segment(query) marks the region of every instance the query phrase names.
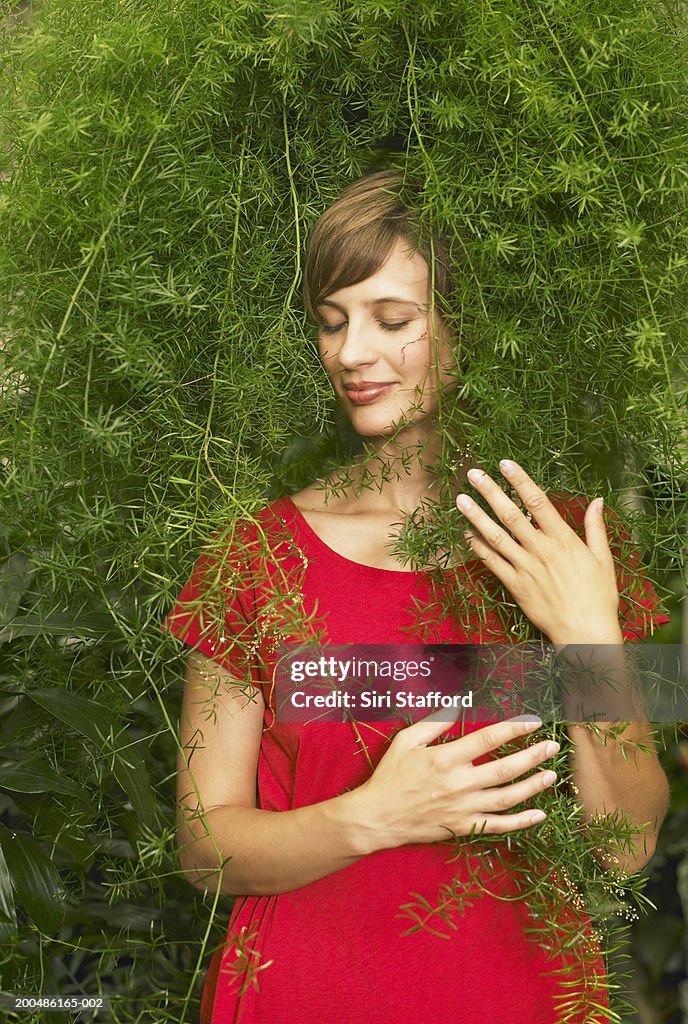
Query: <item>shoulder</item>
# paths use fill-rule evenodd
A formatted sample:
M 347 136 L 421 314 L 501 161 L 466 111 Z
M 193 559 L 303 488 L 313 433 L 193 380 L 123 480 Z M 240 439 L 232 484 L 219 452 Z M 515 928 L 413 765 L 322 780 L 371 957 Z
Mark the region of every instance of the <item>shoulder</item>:
M 345 514 L 355 511 L 356 507 L 360 505 L 360 501 L 348 493 L 344 494 L 336 494 L 331 487 L 326 487 L 326 481 L 318 480 L 301 489 L 290 496 L 295 505 L 303 511 L 315 513 L 324 513 Z
M 260 572 L 266 559 L 270 560 L 291 536 L 288 526 L 289 517 L 285 497 L 263 502 L 254 509 L 241 510 L 239 515 L 231 514 L 237 510 L 229 510 L 224 522 L 212 532 L 203 545 L 202 552 L 197 563 L 197 569 L 215 572 L 220 568 L 222 577 L 236 584 L 240 578 L 246 579 L 251 572 Z

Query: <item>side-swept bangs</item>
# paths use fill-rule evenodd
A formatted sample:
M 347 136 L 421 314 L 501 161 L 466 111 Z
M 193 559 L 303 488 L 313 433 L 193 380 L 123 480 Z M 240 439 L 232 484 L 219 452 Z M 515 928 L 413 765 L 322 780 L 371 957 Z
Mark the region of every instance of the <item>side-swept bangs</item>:
M 303 292 L 306 310 L 313 321 L 318 322 L 317 306 L 322 300 L 339 289 L 354 285 L 368 278 L 382 267 L 399 239 L 406 241 L 410 249 L 421 253 L 430 267 L 434 256 L 434 285 L 437 296 L 448 300 L 451 283 L 447 244 L 439 235 L 433 234 L 432 243 L 423 239 L 419 214 L 402 203 L 401 192 L 404 181 L 403 172 L 396 170 L 386 170 L 368 174 L 348 185 L 317 220 L 310 234 L 304 263 Z

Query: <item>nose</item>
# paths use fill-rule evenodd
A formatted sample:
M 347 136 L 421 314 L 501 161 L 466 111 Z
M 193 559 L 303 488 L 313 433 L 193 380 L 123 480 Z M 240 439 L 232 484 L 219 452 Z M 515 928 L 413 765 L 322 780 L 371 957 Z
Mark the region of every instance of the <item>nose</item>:
M 369 327 L 364 320 L 352 317 L 336 337 L 339 347 L 336 351 L 336 359 L 343 369 L 352 369 L 362 365 L 369 365 L 375 362 L 378 357 Z M 330 341 L 335 339 L 326 339 Z

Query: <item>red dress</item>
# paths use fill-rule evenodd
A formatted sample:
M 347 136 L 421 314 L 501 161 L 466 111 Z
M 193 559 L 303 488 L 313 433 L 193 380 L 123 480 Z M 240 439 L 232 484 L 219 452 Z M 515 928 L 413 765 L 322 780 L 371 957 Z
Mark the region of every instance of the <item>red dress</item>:
M 455 846 L 442 842 L 381 850 L 299 889 L 278 895 L 237 897 L 231 916 L 224 950 L 217 951 L 210 965 L 202 999 L 201 1024 L 317 1024 L 333 1019 L 343 1024 L 505 1024 L 555 1024 L 572 993 L 586 992 L 587 1013 L 570 1018 L 570 1024 L 608 1021 L 600 1007 L 608 1007 L 603 962 L 584 910 L 579 917 L 588 952 L 575 967 L 578 986 L 562 985 L 556 972 L 568 963 L 560 953 L 550 958 L 544 943 L 532 938 L 533 919 L 512 875 L 503 866 L 519 856 L 516 848 L 505 852 L 501 865 L 463 852 L 457 859 Z M 279 812 L 328 799 L 363 783 L 386 750 L 394 725 L 380 722 L 283 722 L 276 719 L 271 668 L 279 642 L 294 638 L 276 613 L 274 570 L 231 560 L 226 562 L 234 581 L 227 596 L 225 636 L 207 628 L 201 607 L 205 571 L 216 563 L 202 556 L 165 625 L 203 653 L 262 686 L 266 710 L 258 768 L 258 807 Z M 363 566 L 333 551 L 320 539 L 287 496 L 264 507 L 256 516 L 270 537 L 270 550 L 279 550 L 282 569 L 299 577 L 297 600 L 326 627 L 319 639 L 334 643 L 412 643 L 417 621 L 413 598 L 429 595 L 424 574 Z M 619 567 L 620 613 L 625 639 L 640 639 L 669 618 L 654 611 L 659 599 L 638 566 L 631 576 Z M 479 613 L 478 607 L 469 637 L 443 619 L 432 640 L 443 643 L 509 642 L 509 637 L 493 613 Z M 256 630 L 258 655 L 248 665 L 232 642 L 242 623 Z M 586 501 L 572 497 L 556 505 L 573 527 L 580 530 Z M 463 882 L 471 888 L 471 873 L 476 871 L 489 892 L 460 899 Z M 451 586 L 467 585 L 465 566 L 446 574 Z M 458 723 L 443 734 L 461 736 L 463 727 Z M 253 525 L 244 523 L 245 538 L 255 537 Z M 637 564 L 637 555 L 629 554 L 624 564 Z

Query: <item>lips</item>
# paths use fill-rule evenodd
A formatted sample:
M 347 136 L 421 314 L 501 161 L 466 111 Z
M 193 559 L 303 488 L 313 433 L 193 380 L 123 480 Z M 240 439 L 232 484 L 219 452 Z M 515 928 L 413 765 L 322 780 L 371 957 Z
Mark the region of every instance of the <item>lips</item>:
M 353 404 L 358 405 L 370 404 L 389 392 L 396 386 L 396 382 L 366 382 L 357 386 L 351 385 L 345 385 L 348 398 Z

